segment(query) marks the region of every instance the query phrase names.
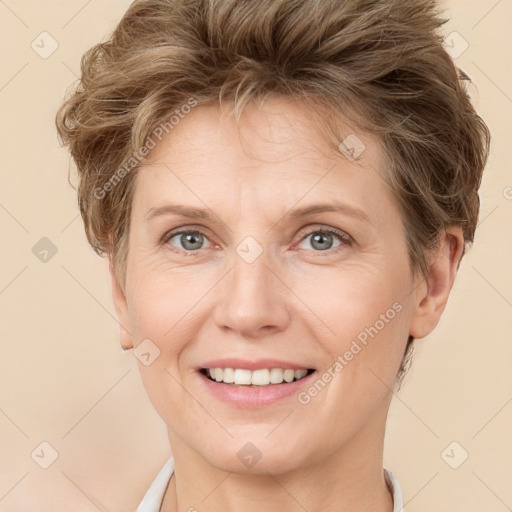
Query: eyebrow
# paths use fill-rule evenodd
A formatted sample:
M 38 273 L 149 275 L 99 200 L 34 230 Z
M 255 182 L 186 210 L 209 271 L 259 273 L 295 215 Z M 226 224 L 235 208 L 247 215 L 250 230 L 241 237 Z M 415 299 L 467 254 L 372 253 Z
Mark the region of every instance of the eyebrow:
M 371 224 L 370 220 L 366 213 L 360 209 L 350 205 L 338 202 L 331 203 L 318 203 L 288 211 L 281 219 L 290 218 L 296 219 L 305 217 L 311 215 L 327 212 L 338 212 Z M 150 208 L 146 215 L 146 222 L 156 217 L 175 214 L 190 218 L 204 220 L 214 222 L 218 219 L 210 210 L 177 204 L 167 204 L 163 206 Z

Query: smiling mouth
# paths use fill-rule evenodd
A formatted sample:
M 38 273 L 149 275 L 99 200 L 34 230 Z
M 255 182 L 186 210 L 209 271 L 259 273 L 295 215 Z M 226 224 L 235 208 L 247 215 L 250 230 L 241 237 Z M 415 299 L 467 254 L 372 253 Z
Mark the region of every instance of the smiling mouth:
M 205 377 L 214 382 L 226 384 L 234 386 L 257 387 L 272 386 L 272 385 L 285 384 L 300 380 L 314 372 L 314 369 L 298 369 L 300 370 L 274 368 L 253 370 L 229 368 L 202 368 L 200 371 Z

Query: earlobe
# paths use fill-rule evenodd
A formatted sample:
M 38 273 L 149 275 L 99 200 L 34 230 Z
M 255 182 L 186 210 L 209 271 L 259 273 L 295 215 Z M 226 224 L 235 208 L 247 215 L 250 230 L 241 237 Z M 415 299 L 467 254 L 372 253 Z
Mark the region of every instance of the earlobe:
M 109 273 L 111 278 L 112 292 L 112 296 L 118 320 L 120 332 L 120 343 L 123 350 L 127 350 L 133 348 L 133 344 L 131 335 L 128 329 L 129 325 L 129 319 L 127 303 L 125 293 L 120 284 L 118 278 L 115 273 L 111 256 L 108 257 Z
M 416 289 L 414 309 L 411 319 L 410 334 L 416 339 L 422 338 L 429 334 L 437 325 L 444 310 L 455 279 L 463 252 L 464 241 L 461 227 L 455 226 L 446 228 L 436 249 L 432 252 L 429 272 L 425 279 Z

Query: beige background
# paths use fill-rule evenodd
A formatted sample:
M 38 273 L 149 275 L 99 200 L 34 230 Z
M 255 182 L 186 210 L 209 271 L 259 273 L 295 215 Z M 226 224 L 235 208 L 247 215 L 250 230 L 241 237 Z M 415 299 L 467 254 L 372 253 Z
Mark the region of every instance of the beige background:
M 0 512 L 127 511 L 134 507 L 170 453 L 164 425 L 145 396 L 133 352 L 121 352 L 105 263 L 87 246 L 73 191 L 66 181 L 69 161 L 66 151 L 58 147 L 53 118 L 66 89 L 78 76 L 80 55 L 90 46 L 109 34 L 129 4 L 128 0 L 47 0 L 0 0 L 0 27 L 2 55 L 0 94 L 2 155 L 0 181 L 0 221 L 2 237 L 0 248 Z M 512 174 L 510 164 L 510 143 L 512 111 L 512 80 L 510 50 L 512 46 L 512 0 L 451 0 L 444 5 L 451 20 L 444 28 L 446 36 L 455 30 L 470 46 L 456 61 L 477 83 L 473 90 L 477 108 L 493 132 L 493 149 L 481 190 L 482 210 L 475 245 L 463 262 L 441 325 L 427 339 L 417 342 L 415 364 L 390 409 L 385 450 L 385 466 L 393 471 L 402 485 L 407 511 L 496 512 L 512 510 L 512 369 Z M 42 237 L 48 237 L 58 250 L 43 263 L 31 250 Z M 46 470 L 37 465 L 51 453 L 44 440 L 58 452 L 58 459 Z M 59 43 L 56 51 L 45 59 L 39 54 L 50 50 L 52 42 L 43 30 Z M 470 456 L 457 470 L 449 467 L 462 458 L 464 449 Z

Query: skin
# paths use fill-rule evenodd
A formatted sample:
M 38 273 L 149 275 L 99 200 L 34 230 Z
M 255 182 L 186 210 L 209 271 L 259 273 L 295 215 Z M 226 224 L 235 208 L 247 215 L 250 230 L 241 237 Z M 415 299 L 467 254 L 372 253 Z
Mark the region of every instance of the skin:
M 267 99 L 262 106 L 248 105 L 239 124 L 216 105 L 195 107 L 154 149 L 150 163 L 138 171 L 133 201 L 125 284 L 117 281 L 111 265 L 113 297 L 119 320 L 128 332 L 121 330 L 121 345 L 135 348 L 147 337 L 160 349 L 160 356 L 149 366 L 138 364 L 150 400 L 166 424 L 176 467 L 161 508 L 167 512 L 186 511 L 193 507 L 201 511 L 331 511 L 366 510 L 392 512 L 394 503 L 384 481 L 382 456 L 385 424 L 393 387 L 409 334 L 421 339 L 434 329 L 446 304 L 455 277 L 463 242 L 461 228 L 451 227 L 442 235 L 438 250 L 431 254 L 431 271 L 425 280 L 411 271 L 402 219 L 384 178 L 382 150 L 378 140 L 349 126 L 340 125 L 344 136 L 354 132 L 367 148 L 353 163 L 342 154 L 333 152 L 319 133 L 317 119 L 298 103 L 276 97 Z M 335 377 L 305 405 L 292 396 L 264 408 L 242 409 L 226 404 L 206 391 L 195 369 L 205 360 L 228 357 L 285 359 L 315 369 L 319 379 L 367 326 L 371 326 L 396 303 L 402 308 Z M 363 211 L 369 222 L 342 212 L 325 212 L 295 219 L 285 216 L 291 209 L 336 200 Z M 147 219 L 148 212 L 171 202 L 209 210 L 216 218 L 212 221 L 169 214 Z M 263 253 L 251 264 L 238 255 L 235 248 L 249 235 L 263 247 Z M 263 454 L 251 469 L 242 464 L 236 453 L 249 441 Z M 166 233 L 183 229 L 202 231 L 194 251 L 180 235 L 161 241 Z M 328 238 L 320 247 L 313 239 L 322 226 L 348 234 L 350 239 Z

